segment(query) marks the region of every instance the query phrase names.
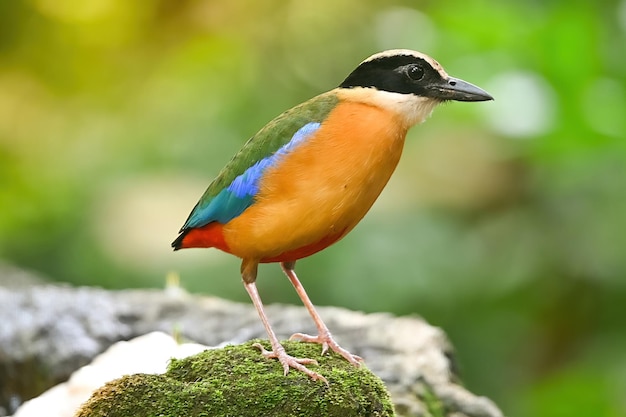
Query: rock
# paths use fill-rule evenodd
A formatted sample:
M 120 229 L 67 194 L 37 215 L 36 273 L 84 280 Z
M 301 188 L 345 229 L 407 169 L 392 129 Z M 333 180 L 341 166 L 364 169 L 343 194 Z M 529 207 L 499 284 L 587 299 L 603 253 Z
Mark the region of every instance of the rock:
M 165 372 L 169 360 L 173 358 L 183 358 L 207 349 L 206 346 L 191 343 L 179 344 L 170 336 L 160 332 L 154 332 L 136 338 L 130 341 L 122 341 L 116 343 L 94 359 L 90 364 L 83 367 L 72 374 L 68 381 L 55 386 L 37 397 L 23 404 L 17 411 L 14 417 L 42 416 L 51 417 L 68 417 L 74 415 L 82 403 L 89 399 L 91 394 L 106 383 L 127 374 L 157 374 Z
M 0 405 L 6 407 L 39 394 L 53 385 L 67 380 L 72 372 L 84 365 L 117 341 L 126 340 L 155 331 L 176 334 L 179 339 L 190 340 L 209 346 L 240 344 L 252 339 L 267 337 L 252 305 L 231 302 L 211 297 L 192 296 L 180 291 L 134 290 L 120 291 L 47 285 L 21 288 L 0 288 L 0 317 L 4 318 L 0 331 Z M 474 395 L 458 384 L 452 368 L 452 349 L 444 333 L 417 317 L 397 317 L 387 314 L 365 314 L 327 306 L 318 310 L 343 347 L 364 358 L 367 367 L 384 381 L 400 416 L 417 416 L 440 415 L 433 412 L 440 410 L 446 415 L 477 417 L 498 417 L 502 415 L 498 408 L 488 399 Z M 304 307 L 269 305 L 266 311 L 279 338 L 284 339 L 295 332 L 315 333 L 315 328 Z
M 213 349 L 179 360 L 173 360 L 164 374 L 157 375 L 143 374 L 127 375 L 110 382 L 96 391 L 77 413 L 75 417 L 147 417 L 159 415 L 186 416 L 190 417 L 201 416 L 290 416 L 348 417 L 369 416 L 388 417 L 393 416 L 392 406 L 383 382 L 363 366 L 356 368 L 336 354 L 321 356 L 319 346 L 295 342 L 285 342 L 284 346 L 289 353 L 295 356 L 316 359 L 320 364 L 314 368 L 328 379 L 328 385 L 321 381 L 313 381 L 304 374 L 294 371 L 285 376 L 282 367 L 277 361 L 265 359 L 252 344 L 261 340 L 255 340 L 239 345 L 230 345 L 220 349 Z

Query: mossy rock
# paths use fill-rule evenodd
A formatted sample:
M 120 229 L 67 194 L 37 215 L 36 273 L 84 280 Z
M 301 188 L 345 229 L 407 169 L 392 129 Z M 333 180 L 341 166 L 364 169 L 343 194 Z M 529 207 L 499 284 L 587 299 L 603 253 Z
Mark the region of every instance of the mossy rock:
M 382 381 L 364 366 L 357 368 L 335 354 L 320 355 L 320 345 L 297 342 L 282 342 L 288 353 L 294 356 L 316 359 L 320 364 L 311 368 L 328 378 L 328 385 L 321 381 L 314 381 L 300 372 L 292 370 L 285 377 L 279 361 L 264 359 L 252 344 L 259 341 L 269 350 L 268 341 L 254 340 L 241 345 L 206 351 L 180 360 L 172 360 L 165 374 L 158 375 L 144 374 L 129 375 L 108 383 L 93 394 L 77 413 L 75 417 L 157 417 L 270 416 L 276 417 L 287 416 L 343 416 L 394 416 L 391 401 Z

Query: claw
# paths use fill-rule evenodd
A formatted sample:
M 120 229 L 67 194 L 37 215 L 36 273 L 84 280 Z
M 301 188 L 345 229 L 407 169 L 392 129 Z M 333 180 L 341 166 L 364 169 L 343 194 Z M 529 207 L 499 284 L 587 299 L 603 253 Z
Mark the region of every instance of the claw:
M 322 345 L 322 356 L 327 352 L 329 348 L 340 355 L 356 367 L 360 366 L 360 365 L 363 360 L 360 356 L 352 354 L 348 351 L 337 344 L 330 334 L 330 333 L 313 336 L 301 333 L 294 333 L 288 340 L 297 340 L 310 343 L 317 343 Z
M 262 356 L 269 359 L 278 359 L 283 367 L 285 377 L 291 368 L 293 368 L 304 373 L 314 380 L 321 380 L 328 386 L 328 382 L 326 378 L 320 374 L 310 370 L 305 365 L 319 365 L 316 360 L 308 358 L 299 358 L 288 355 L 282 347 L 269 351 L 264 348 L 260 343 L 254 343 L 252 346 L 260 350 Z

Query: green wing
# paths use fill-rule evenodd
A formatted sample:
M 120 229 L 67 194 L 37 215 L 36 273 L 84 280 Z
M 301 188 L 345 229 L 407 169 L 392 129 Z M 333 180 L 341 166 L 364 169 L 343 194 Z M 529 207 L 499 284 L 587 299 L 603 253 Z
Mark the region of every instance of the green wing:
M 202 196 L 190 214 L 180 232 L 196 227 L 200 227 L 213 221 L 219 221 L 223 223 L 239 214 L 252 203 L 253 197 L 237 198 L 229 193 L 227 189 L 237 177 L 244 175 L 248 169 L 252 167 L 260 161 L 272 155 L 289 142 L 297 131 L 309 123 L 322 123 L 330 112 L 338 104 L 338 98 L 334 92 L 329 92 L 313 98 L 281 114 L 271 121 L 256 134 L 246 142 L 239 152 L 235 155 L 212 182 Z

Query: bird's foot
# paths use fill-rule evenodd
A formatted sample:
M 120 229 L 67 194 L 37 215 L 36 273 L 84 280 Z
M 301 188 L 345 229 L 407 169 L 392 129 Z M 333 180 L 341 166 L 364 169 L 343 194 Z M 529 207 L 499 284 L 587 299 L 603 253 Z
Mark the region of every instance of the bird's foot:
M 252 345 L 261 351 L 262 356 L 269 359 L 278 359 L 283 367 L 285 377 L 291 368 L 295 369 L 304 373 L 314 380 L 320 380 L 328 385 L 328 382 L 326 378 L 320 374 L 310 370 L 305 365 L 309 365 L 311 364 L 318 365 L 317 360 L 306 358 L 299 358 L 288 355 L 282 346 L 274 347 L 272 351 L 267 351 L 259 342 Z
M 289 340 L 297 340 L 310 343 L 317 343 L 322 345 L 322 356 L 327 352 L 329 348 L 340 355 L 353 365 L 358 367 L 363 360 L 360 356 L 352 354 L 350 352 L 338 345 L 329 332 L 321 333 L 316 336 L 313 336 L 301 333 L 296 333 L 291 336 Z

